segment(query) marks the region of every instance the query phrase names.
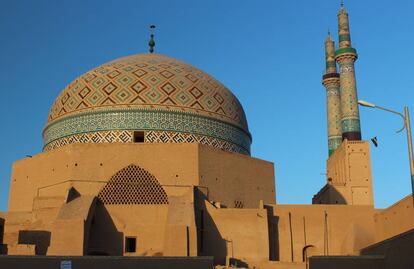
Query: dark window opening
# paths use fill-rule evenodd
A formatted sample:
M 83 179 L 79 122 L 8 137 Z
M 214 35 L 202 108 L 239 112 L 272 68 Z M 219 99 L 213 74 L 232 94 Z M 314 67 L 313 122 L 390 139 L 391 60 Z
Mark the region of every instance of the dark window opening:
M 4 243 L 3 242 L 3 237 L 4 229 L 2 224 L 0 222 L 0 244 Z
M 144 142 L 144 138 L 145 138 L 144 132 L 140 131 L 135 131 L 133 137 L 133 142 L 136 143 L 142 143 Z
M 125 240 L 125 252 L 128 253 L 132 253 L 136 252 L 136 237 L 126 237 Z

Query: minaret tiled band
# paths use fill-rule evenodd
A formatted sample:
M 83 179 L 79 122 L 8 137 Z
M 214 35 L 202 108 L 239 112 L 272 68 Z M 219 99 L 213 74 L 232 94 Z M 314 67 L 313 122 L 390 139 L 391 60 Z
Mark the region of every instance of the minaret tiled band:
M 340 82 L 339 75 L 337 71 L 335 59 L 335 52 L 334 43 L 329 32 L 329 36 L 325 42 L 325 49 L 326 71 L 324 76 L 322 82 L 326 90 L 327 100 L 326 98 L 327 106 L 327 112 L 328 134 L 328 145 L 329 157 L 342 142 L 341 112 L 340 93 Z
M 340 90 L 341 110 L 342 120 L 341 118 L 342 132 L 342 138 L 350 140 L 361 140 L 360 119 L 359 114 L 356 84 L 354 64 L 357 58 L 357 53 L 355 49 L 351 47 L 351 40 L 350 36 L 348 15 L 343 6 L 342 6 L 338 14 L 339 49 L 335 53 L 335 59 L 339 65 L 340 73 Z

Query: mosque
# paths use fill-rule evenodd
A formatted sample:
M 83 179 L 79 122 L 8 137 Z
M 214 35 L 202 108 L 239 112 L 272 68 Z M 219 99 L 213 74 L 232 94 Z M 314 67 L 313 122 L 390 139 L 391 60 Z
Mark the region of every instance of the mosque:
M 413 202 L 410 195 L 387 209 L 374 209 L 369 142 L 361 140 L 361 132 L 354 65 L 358 52 L 352 47 L 347 13 L 343 5 L 338 13 L 339 47 L 335 46 L 330 33 L 325 43 L 326 70 L 321 81 L 327 92 L 328 151 L 326 183 L 313 198 L 311 205 L 281 205 L 276 203 L 274 168 L 273 163 L 250 156 L 252 138 L 242 105 L 231 91 L 208 74 L 188 64 L 167 56 L 153 53 L 154 41 L 151 35 L 150 53 L 127 56 L 104 64 L 78 77 L 59 94 L 50 110 L 43 134 L 43 153 L 14 162 L 12 170 L 8 212 L 0 212 L 0 253 L 5 255 L 88 256 L 174 256 L 187 257 L 212 256 L 216 266 L 235 266 L 262 268 L 408 268 L 414 264 Z

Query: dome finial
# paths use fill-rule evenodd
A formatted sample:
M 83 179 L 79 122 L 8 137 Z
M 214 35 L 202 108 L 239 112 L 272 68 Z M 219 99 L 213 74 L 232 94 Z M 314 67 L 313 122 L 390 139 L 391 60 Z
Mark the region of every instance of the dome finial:
M 154 52 L 155 43 L 154 36 L 154 30 L 156 26 L 155 25 L 151 25 L 150 28 L 150 40 L 148 44 L 149 46 L 149 52 L 152 53 Z

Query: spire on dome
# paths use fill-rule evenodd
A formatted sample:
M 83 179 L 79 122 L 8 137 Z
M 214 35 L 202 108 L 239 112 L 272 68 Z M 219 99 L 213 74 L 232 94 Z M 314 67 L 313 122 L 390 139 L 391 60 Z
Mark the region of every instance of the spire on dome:
M 154 30 L 156 26 L 155 25 L 151 25 L 150 28 L 150 40 L 148 44 L 149 46 L 149 52 L 152 53 L 154 52 L 155 43 L 154 36 Z

